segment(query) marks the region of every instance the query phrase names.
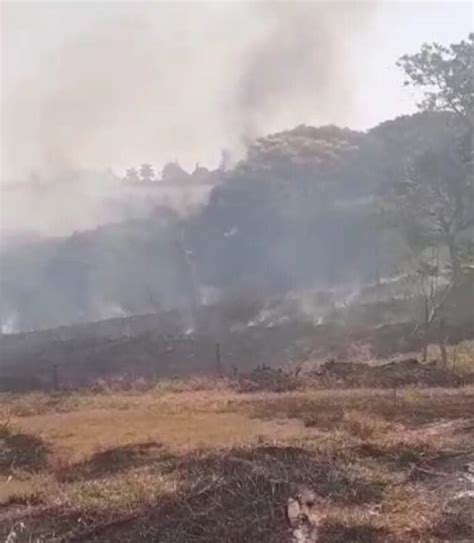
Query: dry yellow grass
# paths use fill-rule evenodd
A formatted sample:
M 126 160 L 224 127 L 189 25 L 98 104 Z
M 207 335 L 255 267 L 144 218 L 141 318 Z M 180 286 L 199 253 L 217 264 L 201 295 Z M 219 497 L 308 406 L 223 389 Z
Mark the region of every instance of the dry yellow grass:
M 0 524 L 0 541 L 12 530 L 18 530 L 18 541 L 66 541 L 74 535 L 76 541 L 240 542 L 283 543 L 287 536 L 283 505 L 297 483 L 309 484 L 321 497 L 320 512 L 323 516 L 322 543 L 446 541 L 449 534 L 469 540 L 470 521 L 448 518 L 446 504 L 473 441 L 474 415 L 474 387 L 443 389 L 364 390 L 300 391 L 284 393 L 240 394 L 227 388 L 225 383 L 201 382 L 199 386 L 175 383 L 144 392 L 118 392 L 59 394 L 2 395 L 2 428 L 0 440 L 9 454 L 0 455 Z M 446 476 L 439 475 L 448 459 L 456 465 Z
M 26 433 L 38 435 L 47 442 L 52 444 L 56 453 L 78 461 L 88 455 L 102 449 L 154 440 L 173 452 L 181 452 L 197 448 L 231 446 L 254 442 L 258 439 L 274 440 L 283 440 L 295 438 L 301 435 L 302 424 L 298 421 L 285 419 L 270 421 L 252 419 L 240 413 L 193 413 L 192 411 L 179 413 L 162 413 L 157 409 L 138 408 L 128 411 L 118 410 L 84 410 L 63 414 L 55 414 L 39 415 L 21 419 L 16 422 L 17 427 Z

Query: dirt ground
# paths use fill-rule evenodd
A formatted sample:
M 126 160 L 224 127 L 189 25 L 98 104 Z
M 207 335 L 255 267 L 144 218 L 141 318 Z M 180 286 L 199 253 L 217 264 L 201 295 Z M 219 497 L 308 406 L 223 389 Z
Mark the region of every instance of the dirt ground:
M 445 542 L 474 540 L 473 500 L 474 488 L 474 388 L 402 388 L 396 391 L 377 389 L 352 389 L 241 393 L 218 381 L 165 385 L 143 392 L 1 395 L 0 402 L 0 539 L 15 543 L 89 541 L 112 542 L 290 542 L 292 535 L 285 514 L 285 505 L 301 486 L 311 489 L 316 495 L 311 514 L 319 519 L 319 543 L 361 542 Z

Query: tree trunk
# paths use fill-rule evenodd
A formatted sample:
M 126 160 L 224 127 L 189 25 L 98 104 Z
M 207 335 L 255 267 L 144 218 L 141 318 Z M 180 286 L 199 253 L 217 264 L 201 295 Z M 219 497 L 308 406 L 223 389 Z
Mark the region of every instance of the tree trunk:
M 223 373 L 222 368 L 221 357 L 220 344 L 216 343 L 215 347 L 216 349 L 215 354 L 216 352 L 216 369 L 217 375 L 218 377 L 222 377 Z
M 424 364 L 427 360 L 428 350 L 428 345 L 426 340 L 425 338 L 422 350 L 422 362 L 424 362 Z
M 439 333 L 439 345 L 441 357 L 442 367 L 447 370 L 448 367 L 448 357 L 446 343 L 445 322 L 443 318 L 440 320 Z
M 425 299 L 425 318 L 423 336 L 422 362 L 426 362 L 427 361 L 428 349 L 428 343 L 429 339 L 428 335 L 429 331 L 429 312 L 428 301 L 429 300 Z
M 457 285 L 461 276 L 461 265 L 457 247 L 453 236 L 449 235 L 447 239 L 447 244 L 449 252 L 453 276 L 453 283 Z

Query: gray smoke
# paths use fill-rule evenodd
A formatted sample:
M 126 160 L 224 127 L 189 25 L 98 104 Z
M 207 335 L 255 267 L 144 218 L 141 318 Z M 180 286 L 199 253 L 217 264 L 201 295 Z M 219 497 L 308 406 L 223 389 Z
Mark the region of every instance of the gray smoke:
M 328 2 L 187 4 L 177 3 L 40 3 L 3 3 L 2 122 L 2 185 L 27 179 L 36 171 L 45 184 L 54 179 L 55 189 L 44 192 L 36 214 L 37 193 L 3 191 L 4 229 L 26 226 L 59 233 L 81 228 L 110 220 L 110 215 L 97 200 L 109 198 L 114 186 L 94 187 L 84 185 L 85 197 L 81 195 L 81 186 L 62 185 L 72 171 L 84 168 L 113 168 L 118 171 L 147 161 L 159 168 L 166 162 L 177 158 L 190 170 L 196 162 L 217 166 L 224 148 L 231 160 L 241 155 L 248 140 L 269 131 L 306 123 L 344 122 L 351 105 L 351 44 L 369 21 L 374 9 L 373 2 Z M 15 214 L 4 211 L 15 207 Z
M 353 67 L 350 61 L 350 49 L 359 32 L 363 32 L 374 11 L 375 2 L 314 2 L 284 3 L 261 4 L 255 8 L 268 23 L 266 32 L 261 34 L 245 55 L 236 95 L 236 113 L 241 135 L 248 141 L 261 134 L 263 130 L 274 129 L 310 121 L 315 124 L 335 123 L 344 124 L 351 110 L 353 97 L 351 88 L 353 80 Z

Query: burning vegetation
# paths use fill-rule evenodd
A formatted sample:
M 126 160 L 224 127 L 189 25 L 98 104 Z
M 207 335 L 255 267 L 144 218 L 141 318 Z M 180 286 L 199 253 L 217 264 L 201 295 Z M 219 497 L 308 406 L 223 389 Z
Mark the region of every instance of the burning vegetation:
M 152 160 L 135 157 L 123 175 L 76 168 L 76 157 L 95 155 L 86 145 L 92 120 L 118 115 L 124 102 L 141 96 L 146 107 L 157 88 L 165 100 L 192 83 L 168 89 L 164 82 L 182 77 L 166 64 L 158 78 L 152 68 L 143 69 L 156 45 L 144 18 L 141 41 L 129 54 L 121 44 L 137 30 L 124 28 L 111 65 L 100 71 L 110 43 L 92 27 L 88 38 L 100 44 L 97 64 L 86 62 L 90 45 L 71 41 L 66 50 L 74 65 L 59 65 L 34 102 L 43 111 L 42 140 L 33 156 L 39 165 L 54 156 L 52 172 L 33 175 L 27 184 L 4 184 L 5 197 L 50 219 L 38 228 L 35 217 L 9 232 L 15 218 L 10 211 L 0 245 L 0 539 L 10 543 L 34 542 L 291 543 L 396 543 L 473 541 L 474 315 L 474 271 L 473 83 L 474 35 L 451 45 L 429 44 L 397 61 L 407 81 L 422 97 L 416 113 L 394 118 L 362 132 L 329 124 L 262 131 L 262 117 L 285 118 L 287 100 L 305 107 L 312 70 L 319 74 L 314 90 L 338 112 L 348 76 L 344 51 L 371 16 L 373 5 L 329 8 L 322 4 L 233 9 L 244 22 L 251 11 L 268 22 L 260 33 L 249 28 L 251 48 L 234 48 L 223 57 L 233 59 L 239 83 L 225 102 L 235 105 L 223 116 L 239 135 L 239 153 L 223 151 L 219 165 L 186 171 L 175 159 L 160 169 Z M 114 94 L 106 87 L 121 57 L 135 67 Z M 151 83 L 137 91 L 135 63 Z M 341 32 L 351 14 L 359 16 L 357 29 Z M 105 33 L 113 41 L 126 10 Z M 56 117 L 71 120 L 69 130 L 54 125 Z M 26 110 L 16 113 L 20 135 Z M 88 101 L 83 85 L 93 71 Z M 292 78 L 282 77 L 282 66 L 291 66 Z

